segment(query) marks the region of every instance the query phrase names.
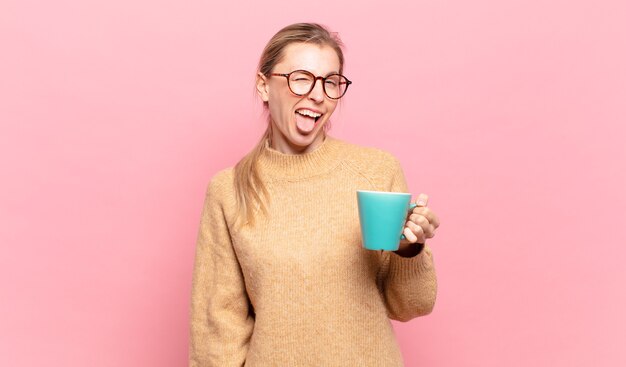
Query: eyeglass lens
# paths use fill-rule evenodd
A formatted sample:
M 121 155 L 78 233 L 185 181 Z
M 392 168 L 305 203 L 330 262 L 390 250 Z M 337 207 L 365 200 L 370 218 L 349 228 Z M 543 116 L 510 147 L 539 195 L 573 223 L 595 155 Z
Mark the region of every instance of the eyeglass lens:
M 294 94 L 303 95 L 308 93 L 313 89 L 313 84 L 316 80 L 312 73 L 297 71 L 291 74 L 289 80 L 289 86 Z M 326 77 L 324 82 L 323 89 L 329 98 L 339 98 L 344 94 L 348 84 L 346 78 L 341 75 L 331 75 Z

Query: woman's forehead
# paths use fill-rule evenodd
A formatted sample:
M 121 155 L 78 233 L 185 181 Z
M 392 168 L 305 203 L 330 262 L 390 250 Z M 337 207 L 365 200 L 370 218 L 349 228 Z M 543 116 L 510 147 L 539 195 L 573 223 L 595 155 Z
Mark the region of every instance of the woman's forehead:
M 324 75 L 333 72 L 339 72 L 340 64 L 338 56 L 335 50 L 329 46 L 306 43 L 294 43 L 287 46 L 283 51 L 283 57 L 280 63 L 276 64 L 276 69 L 281 68 L 285 68 L 289 70 L 282 70 L 279 72 L 286 72 L 301 69 L 310 71 L 317 75 Z

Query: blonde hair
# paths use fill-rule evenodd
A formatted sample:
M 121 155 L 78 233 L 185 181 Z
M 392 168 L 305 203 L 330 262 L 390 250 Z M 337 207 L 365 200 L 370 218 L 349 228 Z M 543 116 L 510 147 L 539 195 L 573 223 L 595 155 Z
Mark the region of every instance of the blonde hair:
M 234 166 L 234 182 L 237 202 L 236 225 L 254 224 L 254 216 L 258 209 L 267 215 L 267 208 L 265 200 L 269 200 L 267 188 L 260 178 L 257 168 L 256 163 L 272 134 L 271 119 L 269 112 L 268 102 L 263 102 L 264 111 L 268 114 L 267 128 L 257 145 Z M 259 62 L 257 71 L 268 77 L 276 64 L 280 63 L 284 57 L 283 50 L 292 43 L 311 43 L 321 46 L 328 46 L 334 49 L 338 56 L 340 64 L 339 74 L 343 72 L 344 58 L 342 50 L 343 44 L 337 33 L 332 33 L 325 27 L 316 23 L 297 23 L 285 27 L 276 33 L 269 41 L 262 52 Z M 329 124 L 324 125 L 324 133 L 328 130 Z

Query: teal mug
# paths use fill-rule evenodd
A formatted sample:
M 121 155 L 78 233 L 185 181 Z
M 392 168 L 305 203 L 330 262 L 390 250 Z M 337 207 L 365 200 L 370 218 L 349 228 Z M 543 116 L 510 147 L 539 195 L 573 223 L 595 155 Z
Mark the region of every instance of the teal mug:
M 357 197 L 360 225 L 364 249 L 375 250 L 397 251 L 399 247 L 400 240 L 405 238 L 402 232 L 409 211 L 417 205 L 410 203 L 411 194 L 394 192 L 357 190 Z

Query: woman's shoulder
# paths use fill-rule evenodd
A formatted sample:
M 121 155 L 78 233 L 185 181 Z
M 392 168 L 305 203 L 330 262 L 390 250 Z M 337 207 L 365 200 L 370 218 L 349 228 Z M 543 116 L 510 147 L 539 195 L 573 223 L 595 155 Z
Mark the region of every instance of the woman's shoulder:
M 233 185 L 234 177 L 234 167 L 229 167 L 218 170 L 211 178 L 207 186 L 207 195 L 213 195 L 219 197 L 223 196 L 226 190 L 232 189 Z
M 219 184 L 225 183 L 232 182 L 234 178 L 234 167 L 229 167 L 218 170 L 213 176 L 212 175 L 211 182 L 215 182 Z

